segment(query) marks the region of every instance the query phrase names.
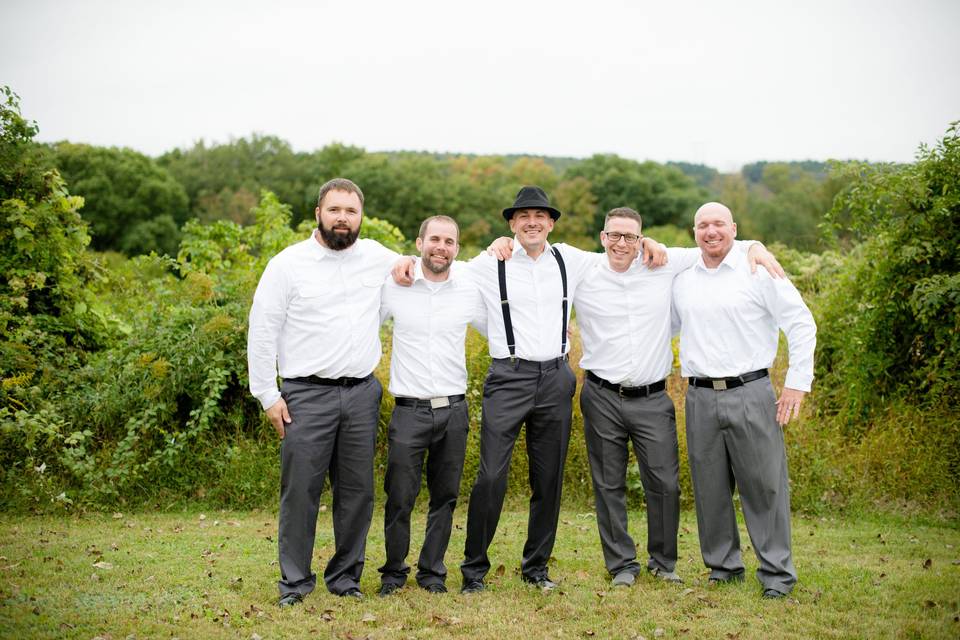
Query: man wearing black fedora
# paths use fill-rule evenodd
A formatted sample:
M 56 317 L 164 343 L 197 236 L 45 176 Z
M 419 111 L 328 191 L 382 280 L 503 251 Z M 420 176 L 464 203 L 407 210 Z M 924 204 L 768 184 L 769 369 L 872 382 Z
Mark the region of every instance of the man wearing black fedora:
M 462 593 L 475 593 L 485 589 L 484 579 L 491 566 L 487 551 L 495 534 L 504 500 L 511 457 L 521 428 L 525 426 L 531 492 L 527 539 L 522 553 L 521 579 L 546 591 L 557 587 L 548 575 L 547 566 L 555 540 L 560 506 L 563 471 L 570 435 L 572 402 L 577 380 L 567 361 L 568 347 L 567 330 L 571 301 L 578 283 L 601 254 L 588 253 L 570 246 L 552 247 L 546 240 L 562 212 L 550 205 L 547 194 L 538 186 L 525 186 L 520 190 L 513 205 L 502 212 L 516 239 L 509 262 L 497 260 L 493 255 L 482 254 L 469 262 L 469 269 L 478 284 L 486 310 L 489 347 L 492 360 L 484 385 L 479 470 L 469 501 Z

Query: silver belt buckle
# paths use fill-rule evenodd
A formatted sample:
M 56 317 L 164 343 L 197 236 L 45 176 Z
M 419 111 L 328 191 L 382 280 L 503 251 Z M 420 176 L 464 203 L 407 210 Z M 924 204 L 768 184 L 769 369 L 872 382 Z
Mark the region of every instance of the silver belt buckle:
M 434 409 L 446 407 L 450 406 L 449 398 L 445 396 L 443 397 L 431 398 L 430 401 L 431 407 Z
M 712 379 L 712 385 L 714 390 L 727 390 L 726 380 L 722 379 Z

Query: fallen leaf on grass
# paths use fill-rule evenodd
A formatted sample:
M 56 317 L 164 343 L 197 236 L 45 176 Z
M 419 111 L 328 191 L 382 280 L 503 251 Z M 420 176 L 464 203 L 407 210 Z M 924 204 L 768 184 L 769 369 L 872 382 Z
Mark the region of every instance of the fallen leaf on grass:
M 334 620 L 334 610 L 328 609 L 322 613 L 320 617 L 325 621 L 330 622 Z
M 121 519 L 123 518 L 123 514 L 119 512 L 115 512 L 112 516 L 113 519 Z
M 262 640 L 262 638 L 259 634 L 255 633 L 253 633 L 250 638 L 250 640 Z
M 595 635 L 595 631 L 591 630 L 585 630 L 584 633 L 585 636 L 591 637 Z
M 925 600 L 923 604 L 925 608 L 935 608 L 937 607 L 937 603 L 931 600 Z
M 113 564 L 103 561 L 93 563 L 93 567 L 100 569 L 108 570 L 113 568 Z
M 435 614 L 432 617 L 432 621 L 434 625 L 441 626 L 455 626 L 461 624 L 461 619 L 454 617 L 449 617 L 449 618 Z
M 681 592 L 680 596 L 685 596 L 690 594 L 694 592 L 694 589 L 690 588 L 686 588 Z
M 502 564 L 497 567 L 495 574 L 498 578 L 504 576 L 505 572 L 505 566 Z
M 361 622 L 366 623 L 373 623 L 377 621 L 376 615 L 375 617 L 371 612 L 367 612 L 361 617 Z
M 207 516 L 204 514 L 200 514 L 199 516 L 199 520 L 202 521 L 206 520 Z
M 923 569 L 930 569 L 932 565 L 932 559 L 928 558 L 923 563 Z
M 657 627 L 654 631 L 654 637 L 661 637 L 665 634 L 665 630 L 662 628 Z

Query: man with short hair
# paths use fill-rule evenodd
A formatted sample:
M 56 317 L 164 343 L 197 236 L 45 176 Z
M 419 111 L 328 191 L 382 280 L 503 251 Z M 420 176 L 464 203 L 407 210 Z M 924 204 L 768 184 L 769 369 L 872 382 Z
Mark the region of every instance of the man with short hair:
M 586 270 L 599 256 L 565 245 L 563 249 L 550 246 L 546 239 L 562 212 L 551 206 L 545 192 L 535 185 L 521 188 L 513 205 L 502 212 L 516 238 L 508 264 L 484 253 L 468 263 L 477 282 L 486 308 L 489 348 L 492 360 L 484 385 L 479 471 L 469 501 L 462 593 L 482 592 L 490 563 L 487 551 L 495 534 L 504 501 L 511 458 L 521 427 L 525 426 L 531 491 L 529 521 L 521 565 L 522 580 L 547 591 L 557 586 L 548 576 L 547 565 L 555 540 L 559 514 L 564 465 L 570 434 L 572 401 L 577 381 L 567 361 L 569 305 Z
M 444 593 L 447 571 L 443 560 L 448 545 L 464 461 L 469 424 L 468 405 L 465 399 L 467 377 L 464 348 L 467 324 L 472 323 L 482 331 L 485 314 L 475 284 L 454 261 L 459 251 L 459 230 L 454 219 L 439 214 L 423 221 L 416 244 L 421 256 L 415 267 L 413 286 L 399 286 L 389 277 L 383 287 L 381 319 L 394 318 L 389 390 L 396 400 L 388 431 L 388 457 L 384 486 L 387 497 L 384 524 L 386 560 L 382 568 L 380 596 L 389 596 L 405 584 L 410 568 L 405 561 L 410 546 L 410 515 L 419 492 L 425 456 L 427 484 L 430 496 L 425 536 L 417 565 L 416 582 L 430 593 Z
M 316 587 L 316 575 L 310 570 L 321 489 L 328 470 L 332 486 L 335 551 L 323 575 L 328 591 L 341 596 L 362 597 L 359 582 L 364 563 L 365 542 L 373 510 L 373 459 L 382 388 L 372 373 L 380 358 L 379 311 L 382 281 L 399 256 L 371 239 L 358 239 L 362 219 L 363 194 L 351 180 L 337 178 L 322 185 L 315 212 L 318 228 L 311 237 L 288 247 L 270 260 L 258 284 L 249 317 L 248 362 L 251 393 L 258 398 L 281 440 L 281 486 L 278 545 L 281 576 L 279 606 L 294 606 Z M 283 379 L 278 391 L 277 374 Z
M 621 207 L 608 212 L 600 237 L 606 256 L 592 267 L 578 287 L 575 303 L 584 351 L 579 365 L 586 371 L 580 397 L 586 443 L 594 489 L 598 528 L 606 566 L 614 586 L 631 586 L 640 570 L 635 547 L 628 530 L 626 502 L 626 471 L 630 443 L 636 455 L 647 508 L 647 569 L 652 575 L 669 582 L 682 582 L 676 571 L 679 518 L 679 465 L 674 403 L 666 392 L 666 379 L 672 370 L 671 323 L 670 305 L 674 278 L 700 258 L 698 249 L 667 249 L 668 264 L 651 270 L 638 259 L 642 234 L 642 217 L 633 209 Z M 758 260 L 771 270 L 779 267 L 759 243 L 742 243 L 741 252 L 750 246 L 751 261 Z
M 673 294 L 675 321 L 680 327 L 680 357 L 682 374 L 690 379 L 686 395 L 686 432 L 702 555 L 713 584 L 744 580 L 744 570 L 732 496 L 735 488 L 739 491 L 744 519 L 759 562 L 757 576 L 764 589 L 763 598 L 785 598 L 797 580 L 791 550 L 789 485 L 782 427 L 798 415 L 801 402 L 811 386 L 816 335 L 816 323 L 795 287 L 787 280 L 774 280 L 762 271 L 752 276 L 741 253 L 732 250 L 737 231 L 730 209 L 719 203 L 706 203 L 696 212 L 694 231 L 702 255 L 694 266 L 676 278 Z M 789 366 L 781 397 L 777 400 L 768 374 L 777 354 L 780 330 L 786 334 L 789 348 Z

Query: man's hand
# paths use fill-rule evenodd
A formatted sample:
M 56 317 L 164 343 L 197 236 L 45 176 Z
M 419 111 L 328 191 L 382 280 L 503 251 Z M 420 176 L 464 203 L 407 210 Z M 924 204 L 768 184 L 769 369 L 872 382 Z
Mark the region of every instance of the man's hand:
M 281 398 L 269 408 L 265 412 L 268 418 L 273 425 L 281 440 L 285 437 L 285 424 L 289 424 L 292 420 L 289 414 L 285 401 Z
M 756 273 L 758 264 L 764 267 L 773 279 L 785 278 L 785 271 L 771 252 L 759 242 L 753 244 L 750 248 L 747 255 L 751 273 Z
M 806 392 L 784 387 L 780 397 L 776 404 L 777 406 L 777 421 L 780 426 L 784 426 L 793 418 L 798 416 L 802 402 Z
M 665 265 L 668 260 L 667 253 L 664 246 L 649 237 L 643 237 L 641 241 L 643 253 L 643 263 L 649 268 L 656 268 Z
M 402 256 L 394 265 L 391 270 L 391 275 L 397 284 L 403 286 L 411 286 L 413 283 L 416 260 L 409 256 Z
M 490 244 L 486 250 L 487 254 L 496 257 L 498 260 L 505 261 L 509 260 L 513 252 L 513 238 L 507 237 L 499 237 Z

